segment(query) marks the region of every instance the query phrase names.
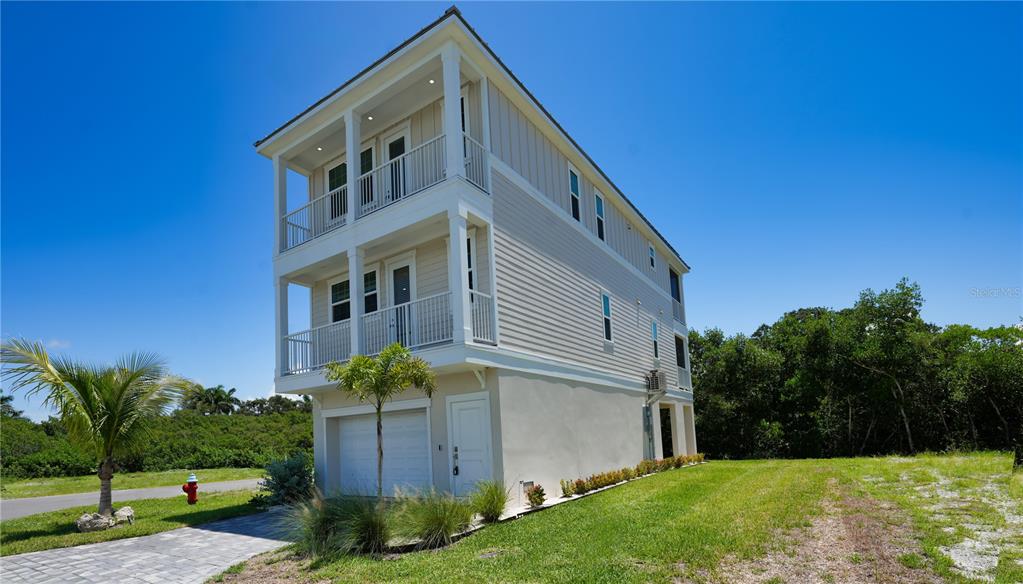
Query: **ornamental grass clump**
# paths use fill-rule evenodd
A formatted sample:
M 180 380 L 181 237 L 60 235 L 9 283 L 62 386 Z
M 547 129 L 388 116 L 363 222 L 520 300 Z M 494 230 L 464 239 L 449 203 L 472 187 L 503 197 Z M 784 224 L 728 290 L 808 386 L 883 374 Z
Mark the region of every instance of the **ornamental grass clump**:
M 285 527 L 301 553 L 314 558 L 331 557 L 344 553 L 379 553 L 385 550 L 390 536 L 387 513 L 382 501 L 366 498 L 345 497 L 325 498 L 315 491 L 311 499 L 291 505 L 284 517 Z
M 562 479 L 560 483 L 563 498 L 571 496 L 575 494 L 575 489 L 574 482 L 570 480 Z
M 399 494 L 398 500 L 393 518 L 394 530 L 398 536 L 411 540 L 418 540 L 417 548 L 434 548 L 449 545 L 455 536 L 465 531 L 470 525 L 474 509 L 467 503 L 448 494 L 442 494 L 432 490 L 425 494 L 417 495 Z
M 470 505 L 473 511 L 480 516 L 484 523 L 494 523 L 498 521 L 506 506 L 509 494 L 502 484 L 495 481 L 480 481 L 470 498 Z

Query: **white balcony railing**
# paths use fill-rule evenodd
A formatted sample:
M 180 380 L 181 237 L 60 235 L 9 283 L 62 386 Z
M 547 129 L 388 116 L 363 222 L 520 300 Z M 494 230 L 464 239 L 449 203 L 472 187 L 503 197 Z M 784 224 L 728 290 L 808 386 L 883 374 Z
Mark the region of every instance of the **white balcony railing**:
M 688 390 L 692 390 L 691 374 L 689 370 L 678 366 L 678 383 L 679 387 Z
M 347 186 L 342 186 L 324 195 L 319 197 L 289 213 L 283 218 L 284 224 L 285 236 L 282 241 L 283 251 L 293 248 L 345 224 L 347 219 Z
M 365 354 L 372 355 L 379 353 L 383 348 L 392 343 L 397 342 L 411 349 L 453 340 L 453 324 L 450 299 L 450 293 L 446 292 L 398 305 L 381 309 L 376 312 L 363 316 L 363 345 Z
M 488 178 L 489 174 L 487 166 L 488 159 L 485 147 L 467 134 L 463 134 L 464 145 L 465 165 L 466 178 L 471 182 L 485 192 L 489 192 L 488 185 Z
M 675 320 L 684 324 L 686 323 L 685 316 L 684 307 L 679 301 L 672 299 L 673 312 L 673 316 Z
M 285 364 L 284 375 L 303 373 L 320 368 L 332 361 L 343 362 L 350 358 L 351 350 L 351 340 L 350 325 L 348 321 L 342 321 L 289 335 L 284 338 Z
M 470 313 L 473 336 L 473 341 L 495 344 L 495 339 L 493 313 L 493 302 L 491 296 L 471 290 L 470 289 L 468 298 L 470 305 Z
M 445 177 L 445 158 L 444 135 L 440 135 L 400 156 L 358 177 L 359 199 L 358 218 L 399 201 L 442 181 Z

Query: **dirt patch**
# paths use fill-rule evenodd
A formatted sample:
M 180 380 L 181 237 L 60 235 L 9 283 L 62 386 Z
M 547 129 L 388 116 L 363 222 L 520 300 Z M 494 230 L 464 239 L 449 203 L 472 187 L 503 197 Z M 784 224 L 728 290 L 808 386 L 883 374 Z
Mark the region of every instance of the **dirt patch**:
M 325 579 L 317 580 L 308 580 L 308 575 L 303 568 L 303 563 L 296 560 L 295 556 L 290 551 L 278 551 L 259 555 L 247 561 L 240 572 L 223 574 L 209 582 L 257 584 L 277 584 L 283 582 L 309 582 L 313 584 L 329 584 L 329 580 Z
M 888 503 L 862 497 L 855 497 L 841 490 L 832 481 L 831 490 L 839 496 L 824 498 L 822 513 L 807 527 L 780 534 L 781 545 L 763 558 L 747 561 L 725 561 L 716 573 L 716 581 L 743 584 L 783 582 L 787 584 L 806 583 L 900 583 L 937 584 L 942 581 L 929 568 L 905 519 L 896 507 Z

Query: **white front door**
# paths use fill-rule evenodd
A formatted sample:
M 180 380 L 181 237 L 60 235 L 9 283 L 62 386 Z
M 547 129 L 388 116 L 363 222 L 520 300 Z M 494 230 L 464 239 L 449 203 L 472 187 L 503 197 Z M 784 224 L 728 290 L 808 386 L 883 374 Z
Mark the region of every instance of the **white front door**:
M 489 396 L 486 392 L 447 397 L 449 436 L 449 465 L 452 478 L 452 492 L 457 496 L 463 496 L 472 492 L 477 482 L 492 479 L 491 467 L 492 463 Z
M 428 488 L 432 482 L 430 474 L 430 451 L 428 435 L 426 409 L 405 411 L 385 412 L 382 419 L 384 461 L 383 468 L 383 496 L 392 496 L 396 487 L 405 490 L 415 490 Z M 375 414 L 341 417 L 340 428 L 340 483 L 343 494 L 366 495 L 376 495 L 377 450 Z

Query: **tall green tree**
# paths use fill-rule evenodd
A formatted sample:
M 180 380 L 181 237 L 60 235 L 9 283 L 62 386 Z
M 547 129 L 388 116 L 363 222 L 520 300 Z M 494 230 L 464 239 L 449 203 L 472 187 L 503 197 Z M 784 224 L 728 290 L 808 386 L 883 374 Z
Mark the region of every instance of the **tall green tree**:
M 100 482 L 99 513 L 110 516 L 113 512 L 111 493 L 111 481 L 114 475 L 114 457 L 136 451 L 144 446 L 153 420 L 170 409 L 189 385 L 187 380 L 169 374 L 159 358 L 150 353 L 133 353 L 122 358 L 112 366 L 103 367 L 85 364 L 61 357 L 50 356 L 42 344 L 21 339 L 14 339 L 0 345 L 0 359 L 4 363 L 3 377 L 10 380 L 12 392 L 26 387 L 29 395 L 44 394 L 44 404 L 56 411 L 72 442 L 95 454 Z
M 234 412 L 241 404 L 240 399 L 235 396 L 236 388 L 227 389 L 222 385 L 207 387 L 194 383 L 185 393 L 182 402 L 182 407 L 186 409 L 192 409 L 204 414 L 223 414 L 228 415 Z
M 356 355 L 344 364 L 333 362 L 326 365 L 326 378 L 335 383 L 340 391 L 363 402 L 369 402 L 375 408 L 378 465 L 377 463 L 377 497 L 382 497 L 382 474 L 384 453 L 382 435 L 382 407 L 388 401 L 412 387 L 418 388 L 430 398 L 435 390 L 435 376 L 429 364 L 421 358 L 412 356 L 410 350 L 395 342 L 385 348 L 375 357 Z

